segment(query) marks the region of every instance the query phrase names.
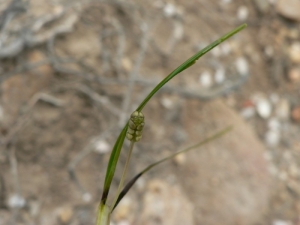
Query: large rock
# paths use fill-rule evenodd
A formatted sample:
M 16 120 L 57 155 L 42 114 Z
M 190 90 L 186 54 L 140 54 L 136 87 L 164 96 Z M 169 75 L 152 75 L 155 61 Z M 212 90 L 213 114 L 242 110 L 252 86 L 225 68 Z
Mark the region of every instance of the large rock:
M 268 171 L 268 166 L 263 156 L 265 149 L 248 125 L 232 110 L 220 101 L 215 101 L 204 104 L 197 101 L 191 101 L 186 104 L 183 121 L 192 144 L 195 143 L 201 139 L 208 136 L 229 125 L 234 125 L 234 130 L 222 137 L 204 146 L 197 150 L 187 153 L 187 162 L 177 170 L 179 180 L 184 188 L 185 192 L 195 206 L 194 211 L 194 216 L 197 224 L 214 225 L 246 225 L 255 224 L 259 221 L 261 221 L 268 206 L 272 184 L 272 180 Z
M 288 19 L 300 22 L 300 1 L 298 0 L 278 0 L 276 7 L 277 12 L 282 16 Z

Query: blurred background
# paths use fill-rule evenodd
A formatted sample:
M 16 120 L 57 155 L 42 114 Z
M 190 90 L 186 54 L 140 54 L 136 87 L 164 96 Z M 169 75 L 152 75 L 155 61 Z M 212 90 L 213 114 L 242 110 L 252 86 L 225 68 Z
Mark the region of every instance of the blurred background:
M 242 23 L 248 23 L 247 28 L 219 46 L 199 60 L 195 65 L 176 77 L 152 99 L 143 111 L 146 123 L 142 139 L 135 147 L 128 175 L 132 177 L 146 166 L 170 154 L 195 143 L 229 125 L 234 125 L 234 131 L 192 152 L 182 155 L 154 169 L 140 179 L 118 207 L 112 217 L 113 225 L 217 225 L 300 225 L 300 6 L 300 0 L 192 0 L 188 1 L 180 0 L 127 0 L 95 1 L 81 0 L 0 0 L 0 225 L 20 224 L 33 225 L 45 225 L 60 224 L 84 225 L 95 224 L 96 210 L 101 197 L 102 187 L 109 155 L 117 136 L 132 112 L 158 82 L 188 58 L 213 41 Z M 126 140 L 111 193 L 115 191 L 129 145 Z

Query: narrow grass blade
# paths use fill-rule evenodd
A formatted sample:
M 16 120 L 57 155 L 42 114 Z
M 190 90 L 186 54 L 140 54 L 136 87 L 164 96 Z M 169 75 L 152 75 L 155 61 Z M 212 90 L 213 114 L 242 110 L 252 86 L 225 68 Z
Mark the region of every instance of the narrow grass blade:
M 221 43 L 237 33 L 243 29 L 247 26 L 247 24 L 243 24 L 226 34 L 212 43 L 191 57 L 182 64 L 172 72 L 157 85 L 144 100 L 139 106 L 136 110 L 137 111 L 141 111 L 147 103 L 157 91 L 161 88 L 169 81 L 178 74 L 191 66 L 202 56 L 217 46 Z
M 105 180 L 103 190 L 101 201 L 101 204 L 105 205 L 109 192 L 112 180 L 113 179 L 117 164 L 119 157 L 126 135 L 127 127 L 128 127 L 128 123 L 127 123 L 121 132 L 113 148 L 112 152 L 110 156 L 109 162 L 107 168 Z
M 205 144 L 222 136 L 231 130 L 232 130 L 232 126 L 230 126 L 226 128 L 209 137 L 194 145 L 182 150 L 175 153 L 156 162 L 150 165 L 143 170 L 139 173 L 132 179 L 130 180 L 121 192 L 114 206 L 112 206 L 112 211 L 115 209 L 118 204 L 131 188 L 138 179 L 144 174 L 154 167 L 166 161 L 171 159 L 176 156 L 180 154 L 185 153 L 196 148 L 201 146 Z

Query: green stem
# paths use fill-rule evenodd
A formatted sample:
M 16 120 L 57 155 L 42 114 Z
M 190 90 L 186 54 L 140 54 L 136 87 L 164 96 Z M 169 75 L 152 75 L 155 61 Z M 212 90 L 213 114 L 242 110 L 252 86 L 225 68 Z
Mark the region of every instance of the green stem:
M 97 222 L 96 225 L 110 225 L 110 219 L 111 211 L 109 206 L 104 204 L 100 204 L 97 218 Z
M 130 160 L 133 148 L 135 142 L 133 141 L 131 141 L 128 154 L 125 165 L 121 179 L 115 196 L 113 203 L 111 208 L 113 209 L 115 204 L 116 204 L 117 201 L 121 191 L 123 189 L 124 183 L 127 173 Z

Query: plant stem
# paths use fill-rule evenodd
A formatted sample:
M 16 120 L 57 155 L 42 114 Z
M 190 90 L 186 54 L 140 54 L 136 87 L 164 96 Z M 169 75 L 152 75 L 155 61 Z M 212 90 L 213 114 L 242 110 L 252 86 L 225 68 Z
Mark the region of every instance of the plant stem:
M 111 211 L 109 206 L 104 204 L 100 204 L 97 218 L 97 222 L 96 225 L 110 225 L 110 219 Z
M 112 205 L 112 209 L 113 209 L 115 204 L 116 204 L 118 197 L 120 193 L 123 188 L 125 179 L 127 174 L 129 163 L 131 156 L 133 148 L 135 142 L 133 141 L 131 141 L 128 154 L 125 165 L 123 172 L 118 188 Z

